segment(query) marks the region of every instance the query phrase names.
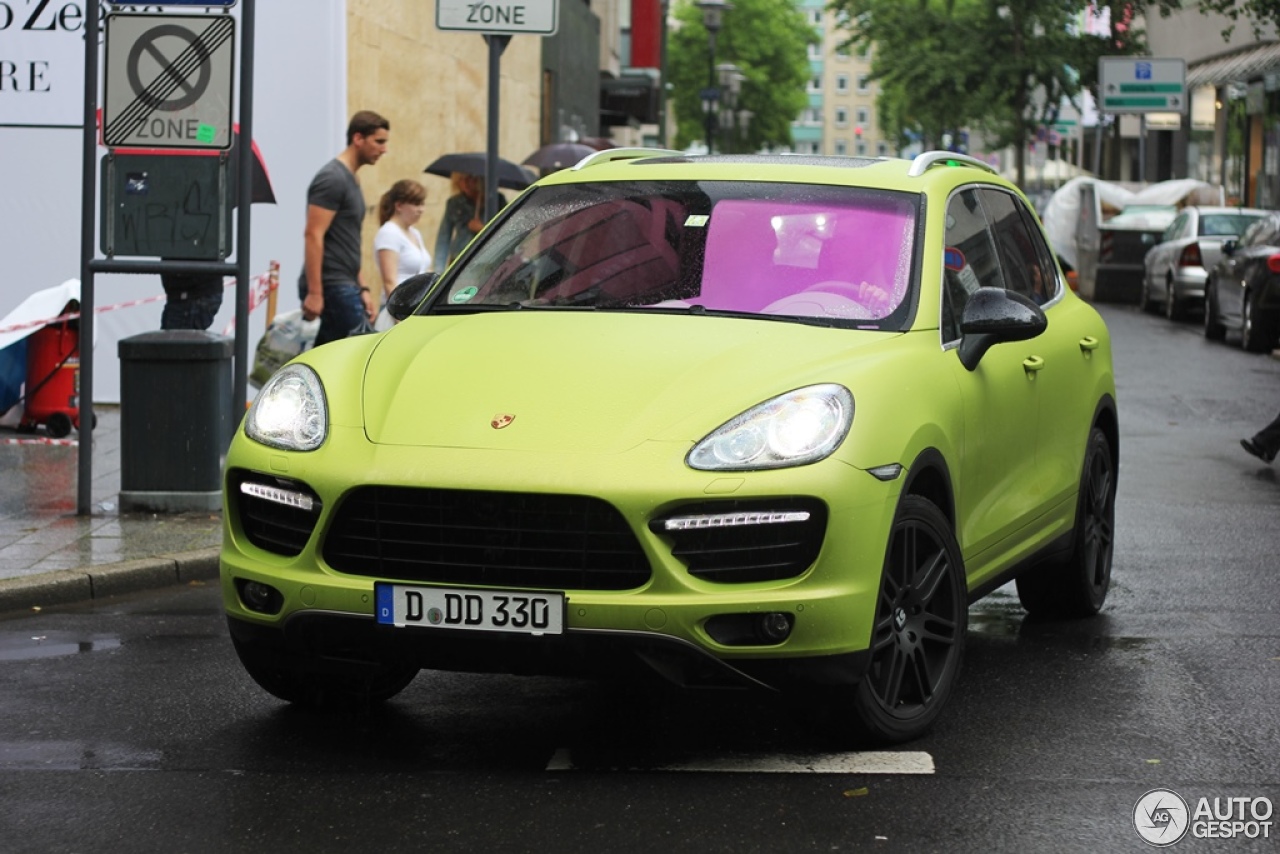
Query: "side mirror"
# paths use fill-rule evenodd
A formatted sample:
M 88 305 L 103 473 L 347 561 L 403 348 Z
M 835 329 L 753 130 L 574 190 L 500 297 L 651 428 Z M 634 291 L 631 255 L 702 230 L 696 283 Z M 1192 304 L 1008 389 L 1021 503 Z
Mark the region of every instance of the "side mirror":
M 398 321 L 403 320 L 411 315 L 437 280 L 438 274 L 429 272 L 420 274 L 407 278 L 394 289 L 387 300 L 387 310 L 389 315 Z
M 1039 335 L 1047 328 L 1048 320 L 1042 309 L 1025 296 L 1002 288 L 982 287 L 973 293 L 966 304 L 961 320 L 962 337 L 958 351 L 959 359 L 967 370 L 974 371 L 985 352 L 996 344 L 1030 339 Z

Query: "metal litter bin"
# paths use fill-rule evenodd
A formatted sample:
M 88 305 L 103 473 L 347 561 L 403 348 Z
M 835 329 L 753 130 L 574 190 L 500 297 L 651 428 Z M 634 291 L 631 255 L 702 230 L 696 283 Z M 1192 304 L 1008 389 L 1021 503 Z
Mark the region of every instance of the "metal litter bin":
M 121 471 L 120 510 L 165 512 L 216 511 L 221 508 L 221 470 L 232 432 L 231 415 L 233 339 L 203 330 L 171 330 L 146 333 L 118 341 L 118 353 L 121 365 Z

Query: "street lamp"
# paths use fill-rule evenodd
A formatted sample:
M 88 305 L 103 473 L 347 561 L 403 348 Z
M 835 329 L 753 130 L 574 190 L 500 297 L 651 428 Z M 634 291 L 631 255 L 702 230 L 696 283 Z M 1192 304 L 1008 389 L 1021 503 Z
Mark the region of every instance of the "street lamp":
M 719 118 L 718 126 L 724 133 L 722 149 L 726 151 L 736 147 L 732 131 L 737 130 L 739 136 L 746 138 L 743 128 L 739 121 L 739 100 L 743 84 L 748 78 L 735 63 L 722 63 L 716 66 L 722 95 L 718 116 Z
M 704 27 L 707 31 L 709 44 L 708 85 L 701 94 L 704 113 L 704 119 L 708 154 L 713 153 L 713 142 L 716 118 L 716 103 L 719 99 L 720 92 L 716 85 L 716 75 L 715 52 L 717 34 L 721 28 L 723 20 L 723 14 L 732 8 L 732 4 L 724 0 L 698 0 L 695 5 L 702 10 Z

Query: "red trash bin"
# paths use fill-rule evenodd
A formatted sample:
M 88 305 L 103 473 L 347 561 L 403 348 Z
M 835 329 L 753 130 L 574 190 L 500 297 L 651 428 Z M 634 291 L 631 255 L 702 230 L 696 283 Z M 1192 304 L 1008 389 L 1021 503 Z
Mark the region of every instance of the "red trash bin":
M 79 428 L 79 379 L 78 326 L 73 320 L 44 326 L 28 338 L 26 390 L 23 415 L 19 426 L 20 430 L 33 430 L 40 425 L 44 425 L 49 435 L 58 438 L 67 436 L 74 428 Z

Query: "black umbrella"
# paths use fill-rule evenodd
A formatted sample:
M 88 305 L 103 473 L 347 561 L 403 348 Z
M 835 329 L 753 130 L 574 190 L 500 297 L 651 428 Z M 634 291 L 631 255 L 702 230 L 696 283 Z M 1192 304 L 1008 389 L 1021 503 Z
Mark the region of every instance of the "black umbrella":
M 597 153 L 597 149 L 580 143 L 568 142 L 558 142 L 542 146 L 527 157 L 522 163 L 527 166 L 532 166 L 541 170 L 544 174 L 549 171 L 562 169 L 572 166 L 586 157 Z
M 481 177 L 485 177 L 487 155 L 484 151 L 446 154 L 438 158 L 425 168 L 424 172 L 443 177 L 449 177 L 455 172 Z M 497 174 L 499 187 L 517 190 L 521 190 L 531 185 L 536 179 L 533 175 L 519 165 L 502 158 L 497 158 Z
M 617 147 L 615 143 L 609 139 L 601 137 L 581 137 L 578 142 L 597 150 L 605 150 Z

